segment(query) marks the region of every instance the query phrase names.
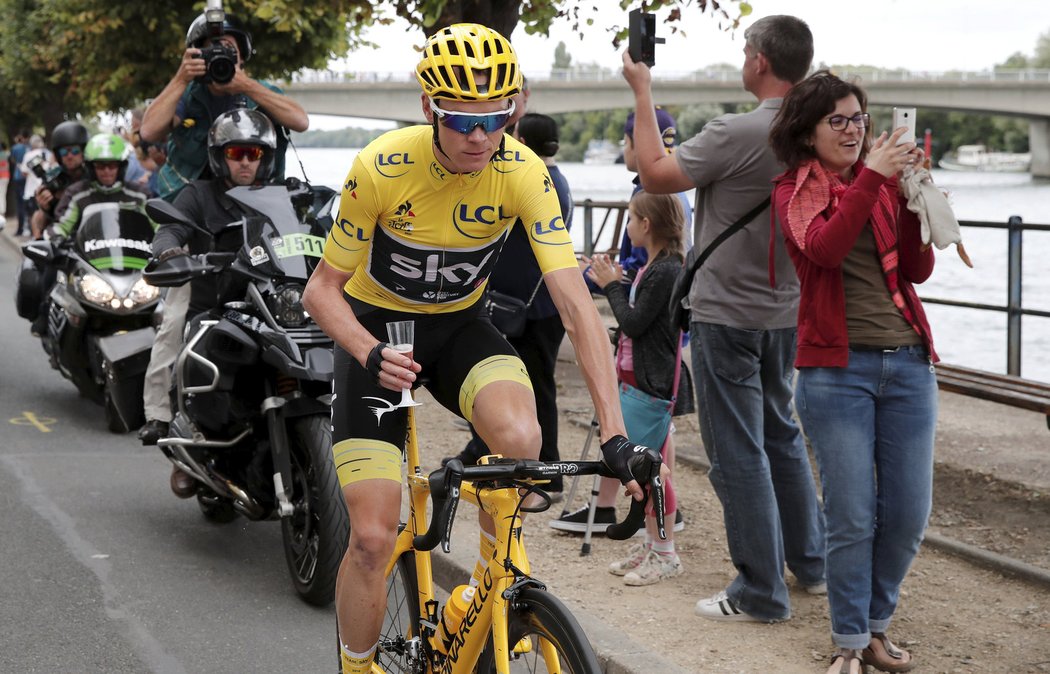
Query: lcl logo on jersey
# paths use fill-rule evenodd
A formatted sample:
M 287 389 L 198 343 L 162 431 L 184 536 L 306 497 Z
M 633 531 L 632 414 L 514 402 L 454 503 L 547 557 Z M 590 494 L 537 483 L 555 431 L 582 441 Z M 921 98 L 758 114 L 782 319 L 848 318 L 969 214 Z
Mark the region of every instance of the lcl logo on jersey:
M 504 174 L 510 173 L 520 168 L 524 162 L 524 158 L 522 154 L 515 150 L 504 150 L 495 152 L 491 160 L 494 170 Z
M 566 225 L 561 215 L 557 215 L 548 222 L 542 221 L 537 221 L 532 224 L 529 229 L 529 235 L 532 240 L 538 243 L 546 245 L 571 245 L 573 241 L 566 235 L 567 229 Z
M 502 205 L 497 206 L 487 205 L 475 206 L 461 202 L 453 208 L 453 223 L 458 232 L 467 238 L 480 240 L 487 239 L 491 236 L 493 230 L 503 228 L 507 222 L 516 219 L 515 215 L 505 213 Z
M 446 179 L 448 173 L 443 169 L 438 162 L 432 161 L 430 165 L 430 171 L 433 176 L 438 179 L 442 181 Z
M 344 185 L 344 191 L 349 192 L 352 198 L 357 199 L 356 191 L 358 184 L 357 180 L 353 177 L 349 177 Z
M 407 174 L 414 163 L 410 158 L 408 153 L 394 152 L 396 153 L 378 154 L 375 159 L 374 164 L 377 171 L 382 175 L 389 178 L 396 178 Z
M 354 224 L 345 218 L 341 218 L 336 225 L 343 233 L 346 237 L 353 241 L 364 243 L 369 241 L 369 237 L 366 236 L 364 230 Z M 336 241 L 340 246 L 349 250 L 354 250 L 347 248 L 345 241 L 341 243 L 337 240 Z

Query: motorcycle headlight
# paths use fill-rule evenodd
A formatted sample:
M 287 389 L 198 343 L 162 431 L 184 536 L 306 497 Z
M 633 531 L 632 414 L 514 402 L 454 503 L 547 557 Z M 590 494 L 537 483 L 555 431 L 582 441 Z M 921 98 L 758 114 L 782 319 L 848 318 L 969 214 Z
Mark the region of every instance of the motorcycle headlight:
M 302 304 L 304 287 L 295 283 L 279 287 L 271 297 L 270 307 L 276 321 L 284 327 L 298 327 L 305 323 L 308 317 Z
M 140 278 L 133 285 L 127 299 L 131 300 L 134 305 L 144 305 L 156 300 L 159 296 L 160 290 L 156 287 L 149 284 L 144 279 Z
M 84 299 L 94 304 L 102 306 L 108 306 L 115 298 L 115 292 L 111 285 L 100 277 L 94 274 L 85 274 L 78 280 L 78 289 Z

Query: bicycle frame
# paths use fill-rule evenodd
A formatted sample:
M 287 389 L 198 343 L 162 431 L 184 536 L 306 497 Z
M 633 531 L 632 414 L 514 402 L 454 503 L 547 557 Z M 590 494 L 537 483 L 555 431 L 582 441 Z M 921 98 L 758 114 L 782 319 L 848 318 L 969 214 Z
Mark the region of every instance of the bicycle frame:
M 477 489 L 471 482 L 464 481 L 457 498 L 476 504 L 499 524 L 496 528 L 496 555 L 490 560 L 476 594 L 448 651 L 447 657 L 440 671 L 449 674 L 472 672 L 491 632 L 497 674 L 510 674 L 510 657 L 508 623 L 508 603 L 514 598 L 513 585 L 540 584 L 527 576 L 531 571 L 521 535 L 522 520 L 518 507 L 520 498 L 515 487 Z M 414 549 L 413 538 L 427 530 L 426 514 L 430 491 L 428 479 L 421 471 L 413 410 L 409 409 L 406 451 L 410 508 L 407 524 L 398 535 L 394 552 L 386 570 L 387 576 L 395 572 L 394 566 L 401 555 L 410 550 L 415 550 L 416 576 L 420 611 L 431 615 L 419 616 L 424 628 L 417 631 L 429 644 L 432 651 L 438 651 L 439 636 L 436 632 L 437 622 L 440 618 L 435 597 L 430 552 Z M 557 652 L 542 639 L 540 649 L 550 672 L 559 672 Z M 381 674 L 382 670 L 373 664 L 373 672 Z M 504 568 L 504 559 L 509 559 L 509 566 Z

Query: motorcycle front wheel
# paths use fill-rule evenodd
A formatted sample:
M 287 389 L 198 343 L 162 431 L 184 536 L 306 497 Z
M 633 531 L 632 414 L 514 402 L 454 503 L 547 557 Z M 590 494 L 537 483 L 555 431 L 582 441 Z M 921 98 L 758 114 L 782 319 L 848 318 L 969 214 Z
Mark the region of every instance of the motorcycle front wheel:
M 313 415 L 292 420 L 289 430 L 293 483 L 290 487 L 292 504 L 296 512 L 281 520 L 285 556 L 296 590 L 302 599 L 312 605 L 325 606 L 333 602 L 337 572 L 349 538 L 349 520 L 331 453 L 330 419 L 328 415 Z

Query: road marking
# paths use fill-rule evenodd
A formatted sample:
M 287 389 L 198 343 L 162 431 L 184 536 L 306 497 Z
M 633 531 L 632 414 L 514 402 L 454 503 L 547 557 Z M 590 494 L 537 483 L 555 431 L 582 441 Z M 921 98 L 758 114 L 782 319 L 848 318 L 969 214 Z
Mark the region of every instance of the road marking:
M 10 419 L 9 422 L 15 425 L 31 425 L 37 428 L 40 432 L 44 433 L 51 432 L 51 429 L 47 427 L 56 423 L 58 421 L 54 418 L 44 417 L 39 417 L 33 413 L 28 411 L 24 411 L 22 416 Z

